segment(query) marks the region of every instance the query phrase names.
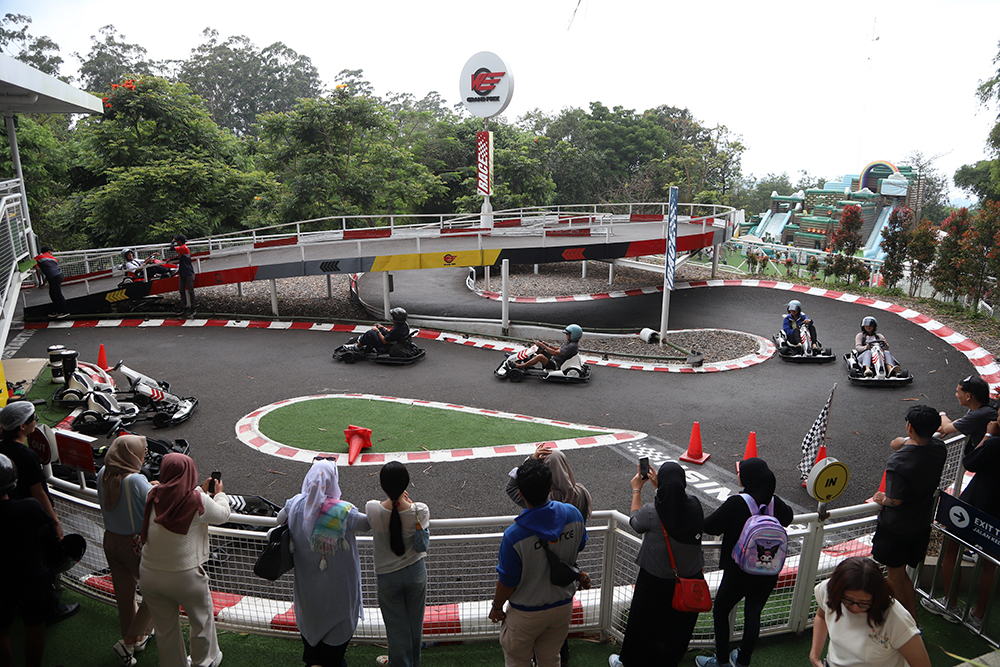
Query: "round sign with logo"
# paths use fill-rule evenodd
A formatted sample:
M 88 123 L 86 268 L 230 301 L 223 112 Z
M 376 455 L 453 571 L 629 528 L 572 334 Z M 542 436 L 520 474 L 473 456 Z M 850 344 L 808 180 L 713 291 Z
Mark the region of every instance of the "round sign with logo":
M 811 471 L 808 477 L 806 487 L 809 494 L 818 501 L 824 503 L 832 501 L 841 495 L 846 488 L 849 480 L 849 471 L 846 465 L 833 458 L 827 458 L 818 462 Z
M 486 118 L 496 116 L 504 111 L 512 98 L 514 87 L 514 80 L 511 71 L 499 56 L 490 52 L 480 52 L 471 57 L 464 67 L 460 79 L 460 97 L 464 106 L 475 116 Z

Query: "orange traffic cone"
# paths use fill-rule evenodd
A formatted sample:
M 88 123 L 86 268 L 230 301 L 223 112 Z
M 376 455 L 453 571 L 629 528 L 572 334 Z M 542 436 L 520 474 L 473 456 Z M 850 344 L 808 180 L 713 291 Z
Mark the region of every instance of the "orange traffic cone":
M 108 365 L 106 353 L 104 345 L 100 343 L 98 361 L 97 363 L 98 367 L 105 371 L 110 370 Z
M 816 459 L 814 463 L 814 467 L 821 461 L 827 457 L 827 452 L 825 444 L 824 444 L 819 447 Z M 807 483 L 807 478 L 803 478 L 802 483 L 802 487 L 806 489 Z
M 699 422 L 694 422 L 689 442 L 689 446 L 686 452 L 678 458 L 684 461 L 697 464 L 703 464 L 709 459 L 710 455 L 703 453 Z
M 886 472 L 883 472 L 883 475 L 878 491 L 885 493 L 886 487 Z M 873 497 L 866 500 L 866 503 L 870 503 L 874 502 Z
M 752 430 L 749 434 L 744 455 L 743 460 L 750 458 L 755 458 L 758 456 L 757 451 L 756 434 Z
M 350 425 L 345 431 L 345 437 L 346 441 L 349 445 L 349 465 L 353 465 L 357 457 L 363 448 L 370 448 L 372 445 L 370 438 L 371 434 L 371 430 L 366 428 Z

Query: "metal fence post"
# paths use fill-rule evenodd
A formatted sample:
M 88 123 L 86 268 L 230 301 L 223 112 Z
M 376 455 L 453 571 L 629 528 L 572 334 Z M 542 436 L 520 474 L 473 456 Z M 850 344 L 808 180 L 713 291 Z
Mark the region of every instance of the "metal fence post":
M 811 515 L 816 517 L 808 523 L 808 532 L 804 535 L 789 614 L 789 628 L 794 632 L 800 632 L 805 629 L 809 621 L 811 604 L 814 586 L 818 570 L 819 560 L 822 550 L 825 531 L 824 522 L 819 519 L 817 515 Z
M 611 628 L 614 590 L 614 577 L 617 554 L 617 519 L 611 515 L 608 519 L 604 550 L 604 555 L 602 563 L 600 604 L 600 615 L 601 641 L 607 640 L 610 636 L 609 632 Z

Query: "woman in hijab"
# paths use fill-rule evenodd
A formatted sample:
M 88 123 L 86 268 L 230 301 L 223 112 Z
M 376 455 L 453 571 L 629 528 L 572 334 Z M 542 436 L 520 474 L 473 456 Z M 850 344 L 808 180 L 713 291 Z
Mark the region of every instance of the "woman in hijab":
M 140 470 L 146 454 L 146 437 L 137 435 L 125 435 L 115 439 L 106 455 L 104 465 L 97 475 L 97 492 L 105 527 L 103 546 L 111 574 L 120 623 L 121 637 L 112 648 L 126 667 L 136 665 L 134 654 L 143 650 L 151 634 L 152 622 L 147 603 L 137 604 L 136 593 L 139 577 L 141 546 L 140 539 L 147 495 L 152 486 Z
M 686 494 L 685 472 L 677 463 L 668 461 L 656 472 L 650 470 L 648 480 L 656 490 L 653 502 L 643 505 L 641 493 L 646 480 L 638 473 L 631 479 L 632 495 L 630 525 L 643 539 L 635 561 L 640 567 L 634 590 L 620 655 L 612 655 L 609 660 L 610 667 L 650 665 L 677 666 L 685 654 L 698 617 L 698 612 L 679 612 L 671 604 L 678 575 L 685 578 L 701 578 L 704 562 L 701 545 L 703 512 L 700 501 Z M 676 570 L 672 566 L 666 540 L 668 536 Z
M 361 605 L 360 564 L 355 533 L 369 530 L 368 518 L 349 502 L 341 500 L 337 464 L 330 460 L 320 459 L 314 462 L 304 479 L 301 493 L 288 500 L 276 519 L 281 523 L 287 522 L 291 533 L 294 568 L 294 607 L 296 622 L 304 643 L 303 660 L 307 666 L 340 667 L 346 664 L 344 657 L 347 646 L 363 613 Z
M 150 490 L 146 501 L 141 536 L 144 545 L 140 566 L 140 587 L 151 614 L 156 632 L 161 667 L 217 667 L 223 661 L 215 630 L 213 608 L 208 576 L 202 566 L 210 558 L 208 526 L 225 523 L 230 517 L 230 507 L 221 480 L 214 480 L 214 495 L 208 494 L 213 480 L 208 477 L 199 488 L 195 462 L 185 454 L 171 453 L 163 457 L 160 469 L 160 483 Z M 185 649 L 179 613 L 182 605 L 190 623 L 190 660 Z
M 749 666 L 760 631 L 760 620 L 763 609 L 778 580 L 778 576 L 750 574 L 743 571 L 732 558 L 733 548 L 739 540 L 744 525 L 752 514 L 747 502 L 754 502 L 758 507 L 770 505 L 772 498 L 774 515 L 783 526 L 788 527 L 794 514 L 787 504 L 774 494 L 776 480 L 766 463 L 760 458 L 749 458 L 737 463 L 737 481 L 744 488 L 741 494 L 729 497 L 718 509 L 705 519 L 704 530 L 707 534 L 723 536 L 718 566 L 723 570 L 723 577 L 713 603 L 714 632 L 716 645 L 716 656 L 697 656 L 696 661 L 698 667 L 716 667 L 728 665 L 743 667 Z M 729 613 L 744 598 L 744 630 L 740 648 L 729 652 Z
M 371 500 L 366 505 L 366 512 L 373 534 L 374 562 L 378 585 L 379 604 L 385 624 L 389 654 L 385 662 L 395 667 L 419 667 L 427 583 L 425 561 L 427 543 L 417 539 L 419 530 L 424 539 L 429 522 L 429 510 L 426 504 L 411 501 L 406 490 L 411 480 L 405 466 L 397 461 L 390 461 L 380 470 L 380 484 L 387 497 L 385 500 Z

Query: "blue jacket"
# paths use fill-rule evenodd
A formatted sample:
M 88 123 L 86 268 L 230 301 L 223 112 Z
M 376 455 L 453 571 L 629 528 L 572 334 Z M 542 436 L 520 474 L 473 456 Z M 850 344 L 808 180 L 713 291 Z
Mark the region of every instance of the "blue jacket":
M 786 335 L 790 335 L 797 330 L 803 327 L 806 319 L 808 319 L 806 315 L 800 311 L 798 318 L 794 318 L 792 314 L 788 313 L 784 316 L 782 328 Z

